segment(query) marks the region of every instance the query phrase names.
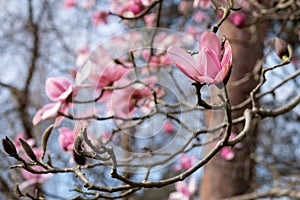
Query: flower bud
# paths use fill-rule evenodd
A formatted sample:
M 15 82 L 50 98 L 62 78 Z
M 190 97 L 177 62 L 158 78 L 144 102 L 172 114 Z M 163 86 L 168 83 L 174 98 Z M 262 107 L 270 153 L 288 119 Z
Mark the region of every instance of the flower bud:
M 9 156 L 14 157 L 17 155 L 17 151 L 15 146 L 11 140 L 7 137 L 6 137 L 2 139 L 2 145 L 4 149 L 4 150 Z
M 286 42 L 282 39 L 278 37 L 276 37 L 275 40 L 275 49 L 277 56 L 278 56 L 282 59 L 289 57 L 288 46 Z
M 30 146 L 26 141 L 21 138 L 19 139 L 21 146 L 22 144 L 22 147 L 24 150 L 27 156 L 33 161 L 37 161 L 37 158 L 35 154 Z
M 43 152 L 42 159 L 44 156 L 46 151 L 48 140 L 54 126 L 53 124 L 49 126 L 44 132 L 42 138 L 42 148 Z

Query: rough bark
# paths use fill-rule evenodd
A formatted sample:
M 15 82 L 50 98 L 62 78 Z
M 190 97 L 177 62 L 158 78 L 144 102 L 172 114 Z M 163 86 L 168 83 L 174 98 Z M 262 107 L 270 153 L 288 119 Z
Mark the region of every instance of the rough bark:
M 205 167 L 200 188 L 200 199 L 207 200 L 216 200 L 237 195 L 242 194 L 251 190 L 251 184 L 254 177 L 254 164 L 250 157 L 251 153 L 255 152 L 255 144 L 256 136 L 254 127 L 253 132 L 243 143 L 243 148 L 239 150 L 235 150 L 236 156 L 232 161 L 226 161 L 219 156 L 217 156 L 210 161 Z M 254 87 L 256 83 L 253 76 L 247 76 L 250 78 L 245 82 L 240 82 L 240 84 L 236 85 L 236 81 L 242 79 L 247 74 L 251 74 L 259 58 L 261 58 L 263 51 L 262 37 L 259 32 L 262 29 L 250 29 L 253 31 L 237 28 L 229 22 L 225 21 L 220 30 L 220 35 L 225 35 L 232 45 L 233 55 L 233 69 L 228 85 L 228 93 L 231 105 L 237 105 L 248 97 L 249 93 Z M 218 123 L 222 119 L 222 115 L 212 116 L 210 123 Z M 239 116 L 243 113 L 243 109 L 233 113 L 233 117 Z M 233 126 L 232 132 L 238 132 L 243 127 Z

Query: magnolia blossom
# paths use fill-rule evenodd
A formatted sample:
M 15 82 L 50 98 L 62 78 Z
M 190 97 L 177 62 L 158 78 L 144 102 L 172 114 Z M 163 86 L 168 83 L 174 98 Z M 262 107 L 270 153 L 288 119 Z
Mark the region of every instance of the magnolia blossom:
M 56 103 L 51 103 L 47 104 L 37 111 L 33 119 L 33 123 L 34 125 L 38 124 L 41 120 L 51 119 L 57 117 L 59 111 L 64 113 L 68 110 L 71 105 L 72 96 L 77 94 L 76 93 L 77 88 L 72 85 L 70 81 L 63 77 L 51 77 L 46 80 L 46 93 L 49 98 L 50 99 Z M 56 121 L 55 123 L 56 127 L 61 121 L 63 119 L 62 116 L 59 116 Z
M 186 170 L 192 167 L 192 166 L 195 162 L 196 160 L 196 156 L 192 156 L 190 157 L 185 154 L 182 154 L 180 158 L 180 163 L 172 168 L 176 171 L 182 170 Z
M 184 181 L 179 181 L 175 183 L 176 192 L 174 192 L 170 193 L 168 200 L 189 200 L 195 192 L 196 190 L 196 179 L 193 177 L 191 177 L 189 181 L 189 183 L 187 183 Z
M 114 62 L 115 59 L 111 53 L 106 49 L 102 46 L 100 46 L 90 54 L 89 50 L 85 51 L 80 51 L 77 58 L 77 66 L 81 67 L 76 76 L 76 84 L 80 85 L 84 85 L 84 81 L 87 81 L 86 87 L 88 87 L 94 91 L 92 91 L 95 97 L 98 97 L 102 92 L 103 88 L 107 86 L 111 86 L 117 81 L 127 74 L 128 72 L 132 71 L 133 64 L 126 61 L 122 58 L 118 58 L 118 63 Z M 103 101 L 107 99 L 111 95 L 112 91 L 107 89 L 102 95 L 101 99 L 98 101 Z M 124 41 L 116 41 L 118 45 Z
M 202 33 L 199 40 L 199 53 L 194 57 L 193 57 L 185 51 L 179 47 L 175 46 L 171 46 L 168 50 L 169 55 L 177 67 L 179 69 L 188 77 L 193 80 L 197 82 L 205 83 L 214 84 L 221 82 L 226 78 L 230 70 L 232 62 L 232 52 L 231 47 L 228 41 L 225 42 L 223 52 L 220 41 L 216 35 L 216 34 L 210 31 L 205 31 L 207 32 Z

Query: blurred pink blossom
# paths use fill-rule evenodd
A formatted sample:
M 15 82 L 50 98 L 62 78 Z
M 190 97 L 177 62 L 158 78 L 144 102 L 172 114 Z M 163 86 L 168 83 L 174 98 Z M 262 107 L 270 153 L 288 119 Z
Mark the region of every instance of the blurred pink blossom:
M 185 27 L 185 32 L 190 35 L 194 38 L 198 37 L 200 33 L 199 32 L 199 28 L 192 25 L 189 25 Z
M 142 54 L 145 61 L 148 62 L 149 60 L 149 66 L 151 70 L 156 70 L 160 67 L 166 67 L 170 66 L 171 62 L 171 59 L 168 54 L 164 53 L 156 55 L 152 55 L 150 58 L 150 51 L 148 50 L 144 50 Z
M 60 147 L 65 151 L 70 152 L 72 152 L 74 148 L 75 135 L 74 131 L 68 128 L 64 127 L 63 127 L 59 129 L 59 136 L 58 138 Z
M 243 147 L 242 143 L 237 143 L 233 148 L 231 147 L 223 147 L 220 152 L 220 156 L 225 160 L 229 161 L 233 159 L 235 156 L 236 155 L 233 149 L 235 148 L 237 149 L 241 149 Z M 231 133 L 230 138 L 229 136 L 229 141 L 233 139 L 237 136 L 236 133 Z
M 178 10 L 180 13 L 184 13 L 187 12 L 189 6 L 189 2 L 185 0 L 184 0 L 180 2 L 178 6 Z
M 196 191 L 196 179 L 193 177 L 191 177 L 189 181 L 189 183 L 187 183 L 184 181 L 179 181 L 175 183 L 176 192 L 174 192 L 170 193 L 168 200 L 190 200 L 190 199 Z
M 70 8 L 74 7 L 77 3 L 77 0 L 64 0 L 64 7 L 66 8 Z
M 196 156 L 192 156 L 190 157 L 183 153 L 180 158 L 180 162 L 177 166 L 176 164 L 173 169 L 176 171 L 182 170 L 186 170 L 192 167 L 196 160 Z
M 206 20 L 207 20 L 207 18 L 206 13 L 200 10 L 201 11 L 196 12 L 193 16 L 192 18 L 196 23 L 200 23 Z
M 163 131 L 166 133 L 173 133 L 174 129 L 174 125 L 170 122 L 166 122 L 163 127 Z
M 156 18 L 156 13 L 151 13 L 146 15 L 145 14 L 144 19 L 146 26 L 151 27 L 155 26 Z
M 232 62 L 232 55 L 231 46 L 227 40 L 224 45 L 224 50 L 222 51 L 221 47 L 221 43 L 219 39 L 216 34 L 210 31 L 206 31 L 201 34 L 199 41 L 199 53 L 194 57 L 193 57 L 181 48 L 176 46 L 172 46 L 168 49 L 168 53 L 171 58 L 177 67 L 179 69 L 188 77 L 193 80 L 198 82 L 205 83 L 215 84 L 223 81 L 227 76 L 230 70 Z
M 97 26 L 103 23 L 103 24 L 107 24 L 108 23 L 107 20 L 108 15 L 109 17 L 109 12 L 105 10 L 97 10 L 93 12 L 92 17 L 92 19 L 91 17 L 94 26 Z
M 236 13 L 232 13 L 229 17 L 229 20 L 237 27 L 243 27 L 245 25 L 246 21 L 246 17 L 244 13 L 240 12 L 234 12 Z
M 220 154 L 223 159 L 228 161 L 233 159 L 235 157 L 235 153 L 232 149 L 231 147 L 223 147 L 220 152 Z

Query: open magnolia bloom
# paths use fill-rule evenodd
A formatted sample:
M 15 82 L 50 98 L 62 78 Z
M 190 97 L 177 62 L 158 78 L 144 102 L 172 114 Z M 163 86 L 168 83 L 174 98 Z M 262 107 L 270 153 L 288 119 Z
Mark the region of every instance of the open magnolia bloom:
M 199 53 L 193 57 L 184 50 L 176 46 L 172 46 L 168 49 L 168 53 L 171 58 L 179 70 L 180 70 L 188 77 L 196 82 L 214 84 L 222 82 L 227 76 L 230 71 L 232 64 L 232 52 L 231 47 L 228 41 L 225 41 L 224 45 L 224 49 L 222 51 L 221 43 L 219 39 L 216 34 L 211 31 L 206 31 L 200 36 L 199 43 Z

